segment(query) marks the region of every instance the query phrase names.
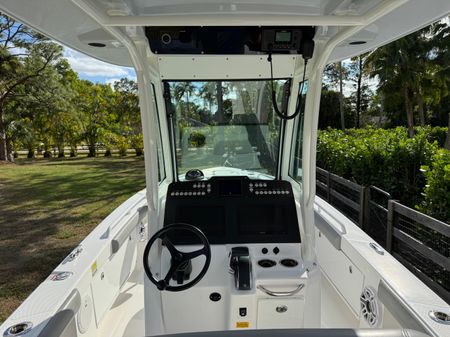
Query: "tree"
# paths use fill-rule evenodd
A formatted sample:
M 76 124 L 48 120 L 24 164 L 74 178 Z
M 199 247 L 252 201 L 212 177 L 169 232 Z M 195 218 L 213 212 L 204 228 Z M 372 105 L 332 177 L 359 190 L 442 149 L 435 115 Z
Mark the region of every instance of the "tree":
M 216 99 L 217 98 L 214 93 L 216 88 L 214 82 L 204 82 L 201 87 L 199 91 L 199 95 L 204 101 L 204 108 L 208 108 L 210 113 L 212 113 L 212 106 L 217 102 Z
M 77 94 L 74 100 L 78 111 L 78 117 L 80 124 L 80 132 L 81 136 L 87 143 L 89 151 L 88 156 L 91 157 L 95 157 L 97 153 L 97 148 L 104 139 L 107 130 L 114 121 L 114 115 L 110 113 L 113 99 L 113 92 L 110 86 L 105 84 L 94 84 L 85 80 L 79 80 L 76 86 Z
M 430 81 L 426 82 L 433 75 L 432 56 L 431 52 L 434 48 L 436 41 L 430 33 L 430 27 L 425 28 L 377 49 L 369 54 L 367 58 L 367 63 L 370 68 L 370 76 L 378 79 L 378 92 L 382 94 L 385 100 L 398 101 L 402 103 L 405 114 L 409 137 L 414 137 L 414 114 L 415 106 L 417 103 L 420 116 L 421 123 L 425 123 L 424 104 L 424 96 L 426 92 L 425 88 L 430 86 Z
M 340 119 L 341 129 L 345 132 L 345 122 L 344 99 L 344 95 L 343 91 L 344 81 L 348 80 L 349 72 L 341 60 L 339 62 L 327 65 L 325 69 L 325 80 L 326 84 L 339 88 L 339 105 Z
M 448 115 L 448 120 L 447 133 L 445 141 L 444 148 L 447 148 L 445 149 L 450 150 L 450 112 Z
M 178 103 L 181 103 L 183 97 L 185 97 L 185 102 L 188 103 L 190 102 L 190 96 L 196 92 L 196 88 L 193 83 L 189 81 L 184 81 L 186 82 L 178 82 L 175 87 L 174 90 L 174 96 Z M 187 110 L 185 111 L 181 110 L 182 114 L 184 111 L 184 117 L 187 121 L 188 116 L 190 115 L 189 104 L 186 105 Z
M 74 103 L 75 102 L 76 90 L 77 84 L 79 80 L 78 75 L 71 69 L 70 65 L 66 59 L 60 59 L 55 65 L 55 69 L 59 75 L 59 81 L 61 96 L 64 101 L 62 108 L 55 116 L 58 119 L 54 121 L 54 126 L 52 129 L 53 136 L 58 150 L 58 157 L 64 157 L 64 148 L 67 143 L 70 147 L 70 156 L 74 158 L 77 154 L 77 146 L 81 139 L 79 117 L 77 113 L 77 108 Z
M 354 82 L 353 87 L 355 90 L 351 96 L 353 103 L 355 111 L 356 120 L 355 124 L 356 128 L 360 128 L 361 122 L 361 117 L 362 113 L 366 113 L 370 104 L 371 98 L 373 95 L 367 83 L 367 65 L 366 63 L 368 54 L 365 53 L 352 58 L 349 68 L 349 79 Z
M 338 106 L 340 102 L 340 93 L 336 91 L 330 90 L 325 86 L 322 90 L 321 97 L 319 119 L 319 129 L 325 129 L 329 127 L 336 128 L 341 128 L 342 116 L 338 110 L 337 112 L 336 106 Z M 348 99 L 344 99 L 343 102 L 344 119 L 347 120 L 347 127 L 354 127 L 354 122 L 353 124 L 354 119 L 352 114 L 353 112 L 350 108 L 348 103 Z
M 9 150 L 7 136 L 7 126 L 5 123 L 5 108 L 11 100 L 15 98 L 19 94 L 21 87 L 29 81 L 42 75 L 45 69 L 55 60 L 61 56 L 62 48 L 51 42 L 43 36 L 30 30 L 23 25 L 8 17 L 0 12 L 0 160 L 13 160 L 12 156 Z
M 31 119 L 39 140 L 43 143 L 44 157 L 48 158 L 52 156 L 50 149 L 51 145 L 55 145 L 58 150 L 58 156 L 63 157 L 66 138 L 69 138 L 69 132 L 73 132 L 73 113 L 72 100 L 73 92 L 68 82 L 64 78 L 65 72 L 61 73 L 61 69 L 66 67 L 67 60 L 61 59 L 57 64 L 49 66 L 42 72 L 42 76 L 31 79 L 24 85 L 24 90 L 23 94 L 16 98 L 22 109 L 22 114 Z M 63 62 L 63 66 L 58 64 Z
M 439 81 L 441 90 L 439 92 L 442 97 L 446 97 L 447 99 L 443 105 L 445 106 L 443 115 L 447 115 L 447 134 L 444 146 L 447 150 L 450 150 L 450 113 L 448 110 L 448 103 L 450 100 L 448 99 L 450 83 L 450 66 L 449 68 L 450 60 L 450 25 L 442 21 L 431 25 L 431 34 L 433 35 L 434 45 L 433 51 L 436 56 L 435 58 L 435 62 L 437 66 L 437 70 L 433 75 L 434 80 Z
M 124 143 L 128 142 L 135 150 L 138 156 L 142 155 L 143 151 L 143 146 L 142 129 L 141 125 L 139 103 L 137 83 L 127 78 L 123 78 L 114 84 L 114 101 L 113 108 L 116 118 L 116 133 L 126 138 L 121 142 Z

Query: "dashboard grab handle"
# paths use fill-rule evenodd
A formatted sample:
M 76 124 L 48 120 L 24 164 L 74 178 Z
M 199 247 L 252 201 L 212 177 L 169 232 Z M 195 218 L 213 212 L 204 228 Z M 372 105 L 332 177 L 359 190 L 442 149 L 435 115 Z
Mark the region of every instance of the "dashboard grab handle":
M 270 296 L 277 297 L 289 297 L 294 295 L 301 291 L 304 288 L 305 284 L 301 283 L 303 284 L 299 284 L 294 290 L 285 292 L 277 291 L 272 291 L 261 285 L 258 285 L 257 288 L 265 293 Z

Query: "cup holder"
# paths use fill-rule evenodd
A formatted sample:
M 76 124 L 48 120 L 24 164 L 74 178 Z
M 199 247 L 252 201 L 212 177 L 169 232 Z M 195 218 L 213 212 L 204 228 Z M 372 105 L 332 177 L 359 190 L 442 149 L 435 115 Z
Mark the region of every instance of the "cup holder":
M 430 318 L 439 323 L 443 324 L 450 325 L 450 314 L 441 311 L 437 311 L 433 310 L 429 312 L 429 314 Z
M 23 322 L 14 325 L 10 327 L 5 331 L 4 336 L 19 336 L 24 334 L 31 330 L 33 325 L 32 324 L 31 322 Z
M 294 267 L 298 265 L 298 262 L 296 260 L 292 259 L 284 259 L 280 261 L 281 265 L 285 266 L 286 267 L 290 267 L 288 268 Z
M 276 265 L 276 262 L 272 260 L 268 259 L 263 259 L 258 261 L 258 265 L 264 268 L 270 268 Z

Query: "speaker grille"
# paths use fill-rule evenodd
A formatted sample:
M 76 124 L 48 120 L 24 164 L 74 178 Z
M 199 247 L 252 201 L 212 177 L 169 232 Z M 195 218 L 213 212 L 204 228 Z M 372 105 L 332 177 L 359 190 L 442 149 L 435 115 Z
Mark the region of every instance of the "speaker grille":
M 377 300 L 375 291 L 371 287 L 366 287 L 363 291 L 360 298 L 361 308 L 361 313 L 364 318 L 371 327 L 376 327 L 380 320 L 380 307 Z

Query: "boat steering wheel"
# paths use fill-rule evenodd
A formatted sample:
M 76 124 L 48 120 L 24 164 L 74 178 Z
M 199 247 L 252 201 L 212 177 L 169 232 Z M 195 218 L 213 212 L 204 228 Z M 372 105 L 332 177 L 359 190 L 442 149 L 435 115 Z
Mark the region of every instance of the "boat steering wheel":
M 204 233 L 198 228 L 192 225 L 181 223 L 176 223 L 164 227 L 153 235 L 148 242 L 145 248 L 143 256 L 143 263 L 145 272 L 150 281 L 161 291 L 165 290 L 175 292 L 189 289 L 200 281 L 206 273 L 209 267 L 211 259 L 211 250 L 209 242 Z M 161 239 L 163 243 L 167 248 L 171 256 L 171 265 L 165 277 L 159 280 L 153 276 L 149 263 L 149 253 L 151 248 L 157 239 Z M 185 284 L 178 286 L 170 286 L 169 284 L 171 279 L 175 274 L 178 269 L 183 263 L 202 255 L 206 257 L 203 267 L 198 275 L 191 281 Z M 181 232 L 188 232 L 193 234 L 200 239 L 203 246 L 201 249 L 190 252 L 180 252 L 169 239 L 168 234 L 174 232 Z

